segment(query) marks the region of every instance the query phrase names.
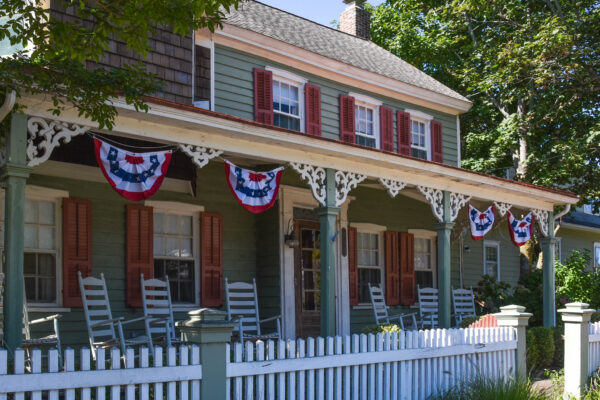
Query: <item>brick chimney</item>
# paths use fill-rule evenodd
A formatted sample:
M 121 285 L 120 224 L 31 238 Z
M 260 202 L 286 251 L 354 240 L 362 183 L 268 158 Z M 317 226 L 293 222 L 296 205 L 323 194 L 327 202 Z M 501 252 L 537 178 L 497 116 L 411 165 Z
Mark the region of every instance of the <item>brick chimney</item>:
M 370 14 L 364 9 L 364 5 L 365 0 L 343 0 L 348 6 L 344 12 L 340 15 L 340 30 L 344 32 L 366 40 L 370 40 Z

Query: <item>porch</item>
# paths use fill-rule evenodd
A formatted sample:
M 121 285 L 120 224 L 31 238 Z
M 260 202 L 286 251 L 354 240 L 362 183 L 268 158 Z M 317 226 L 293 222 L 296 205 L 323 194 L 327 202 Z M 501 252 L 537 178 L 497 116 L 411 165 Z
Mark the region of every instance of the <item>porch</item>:
M 400 292 L 414 290 L 417 284 L 438 286 L 440 293 L 440 326 L 451 326 L 450 287 L 475 285 L 484 270 L 483 254 L 463 235 L 467 200 L 480 208 L 493 203 L 505 211 L 510 206 L 517 214 L 535 210 L 539 230 L 549 238 L 544 243 L 545 271 L 552 277 L 553 205 L 577 202 L 575 196 L 470 173 L 454 168 L 271 128 L 185 107 L 176 108 L 158 101 L 144 117 L 124 106 L 112 133 L 85 127 L 86 121 L 67 111 L 61 123 L 50 125 L 51 116 L 45 114 L 43 102 L 32 103 L 27 116 L 14 113 L 7 143 L 7 162 L 2 169 L 5 183 L 4 226 L 6 292 L 4 300 L 5 341 L 16 347 L 21 339 L 22 281 L 35 288 L 31 312 L 63 314 L 64 343 L 73 345 L 86 343 L 86 328 L 80 308 L 65 304 L 65 292 L 73 277 L 64 276 L 65 249 L 60 198 L 77 198 L 91 203 L 91 275 L 105 274 L 114 315 L 129 317 L 139 316 L 139 307 L 131 307 L 126 264 L 127 255 L 126 212 L 128 202 L 111 190 L 98 169 L 84 160 L 87 136 L 81 135 L 85 130 L 110 135 L 117 140 L 136 139 L 151 143 L 185 145 L 178 174 L 169 176 L 158 193 L 143 205 L 152 209 L 154 216 L 153 274 L 167 276 L 167 260 L 173 260 L 168 239 L 175 233 L 180 247 L 185 240 L 192 256 L 178 261 L 171 286 L 177 303 L 175 319 L 183 319 L 186 311 L 206 305 L 223 306 L 224 297 L 207 299 L 202 289 L 202 237 L 198 220 L 202 211 L 222 215 L 222 276 L 232 281 L 257 281 L 261 317 L 283 315 L 283 338 L 348 334 L 374 322 L 366 293 L 367 283 L 389 285 L 385 262 L 385 232 L 400 232 L 413 235 L 421 267 Z M 290 164 L 283 173 L 281 190 L 275 206 L 264 213 L 252 215 L 239 206 L 227 187 L 219 155 L 257 171 Z M 39 290 L 43 278 L 38 269 L 32 275 L 25 256 L 31 249 L 21 240 L 36 221 L 28 220 L 28 205 L 40 206 L 53 204 L 53 249 L 55 290 Z M 518 248 L 502 245 L 506 231 L 496 227 L 498 265 L 507 266 L 495 270 L 502 280 L 516 281 L 518 277 Z M 172 220 L 180 227 L 191 226 L 188 231 L 174 232 L 158 229 Z M 548 277 L 545 288 L 547 306 L 553 308 L 553 283 Z M 410 300 L 398 300 L 398 309 L 411 309 Z M 350 249 L 349 236 L 356 232 L 356 249 Z M 554 309 L 548 308 L 548 324 L 553 324 Z M 399 275 L 393 285 L 405 283 Z M 129 334 L 139 334 L 140 326 L 131 330 Z M 289 241 L 292 231 L 299 243 Z M 350 250 L 360 259 L 351 261 Z

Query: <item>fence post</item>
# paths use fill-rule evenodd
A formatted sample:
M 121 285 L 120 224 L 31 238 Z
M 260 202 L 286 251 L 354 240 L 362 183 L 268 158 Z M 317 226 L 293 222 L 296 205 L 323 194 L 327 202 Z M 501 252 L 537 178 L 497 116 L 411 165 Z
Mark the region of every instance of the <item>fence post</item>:
M 520 379 L 527 380 L 526 352 L 526 328 L 528 325 L 528 321 L 532 314 L 525 312 L 525 307 L 516 305 L 509 305 L 500 308 L 501 312 L 494 314 L 500 327 L 511 327 L 515 328 L 517 344 L 516 359 L 516 371 L 515 376 Z
M 230 341 L 234 324 L 226 319 L 228 314 L 224 311 L 206 308 L 188 312 L 189 320 L 181 321 L 176 324 L 180 330 L 183 342 L 199 345 L 200 351 L 200 361 L 202 366 L 201 399 L 226 399 L 227 365 L 229 355 L 227 351 L 227 345 Z
M 558 310 L 564 323 L 564 340 L 565 346 L 564 369 L 565 373 L 564 392 L 565 398 L 579 398 L 588 378 L 588 356 L 589 334 L 589 323 L 594 310 L 588 308 L 589 304 L 576 302 L 567 304 L 565 309 Z

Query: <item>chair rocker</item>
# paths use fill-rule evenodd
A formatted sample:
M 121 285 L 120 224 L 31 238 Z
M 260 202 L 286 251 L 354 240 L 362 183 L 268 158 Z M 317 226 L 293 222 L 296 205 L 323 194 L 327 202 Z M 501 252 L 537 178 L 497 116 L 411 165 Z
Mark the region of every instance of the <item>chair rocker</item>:
M 368 285 L 369 289 L 370 297 L 376 323 L 378 326 L 382 323 L 390 324 L 397 320 L 402 330 L 405 330 L 404 318 L 408 318 L 411 324 L 411 329 L 415 330 L 418 329 L 416 317 L 416 313 L 404 313 L 390 316 L 388 313 L 388 309 L 383 292 L 380 286 L 373 286 L 369 283 Z
M 225 288 L 227 305 L 227 313 L 229 321 L 238 318 L 238 324 L 233 331 L 238 333 L 241 343 L 245 340 L 281 339 L 281 315 L 275 316 L 260 320 L 259 316 L 257 292 L 255 278 L 252 283 L 240 282 L 235 282 L 229 283 L 227 278 L 225 278 Z M 270 321 L 276 321 L 276 332 L 268 333 L 264 333 L 261 329 L 261 324 Z
M 176 335 L 170 290 L 168 279 L 162 280 L 153 278 L 145 280 L 142 273 L 140 277 L 142 293 L 144 317 L 148 317 L 144 320 L 146 335 L 149 339 L 150 353 L 153 354 L 154 344 L 165 344 L 170 347 L 173 343 L 181 343 Z
M 476 316 L 475 304 L 474 299 L 474 294 L 472 288 L 470 289 L 453 289 L 452 293 L 453 311 L 457 327 L 464 318 L 472 316 Z
M 123 326 L 133 323 L 146 320 L 147 316 L 126 320 L 122 317 L 113 318 L 110 306 L 104 274 L 100 273 L 100 279 L 92 276 L 83 278 L 78 270 L 78 277 L 89 338 L 90 345 L 92 352 L 93 358 L 96 359 L 97 347 L 107 348 L 119 346 L 124 358 L 126 347 L 146 344 L 150 347 L 150 339 L 145 336 L 141 336 L 125 340 L 123 332 Z
M 432 288 L 421 288 L 417 286 L 418 301 L 420 322 L 423 329 L 434 329 L 438 327 L 438 289 Z

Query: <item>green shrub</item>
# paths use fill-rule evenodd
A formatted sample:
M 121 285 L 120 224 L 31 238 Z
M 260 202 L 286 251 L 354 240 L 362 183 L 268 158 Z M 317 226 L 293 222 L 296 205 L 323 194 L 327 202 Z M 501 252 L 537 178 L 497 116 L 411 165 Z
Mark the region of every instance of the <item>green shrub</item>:
M 543 400 L 547 397 L 533 388 L 530 382 L 511 379 L 503 380 L 494 380 L 483 378 L 477 378 L 473 380 L 458 386 L 436 396 L 432 399 L 447 400 L 462 400 L 466 399 L 473 400 L 488 400 L 492 399 L 511 400 Z
M 600 311 L 596 311 L 592 314 L 591 318 L 591 322 L 599 322 L 600 320 Z
M 527 312 L 529 312 L 533 314 L 529 321 L 529 326 L 543 326 L 543 291 L 542 270 L 534 269 L 521 277 L 510 299 L 506 299 L 508 304 L 517 304 L 526 307 Z
M 573 251 L 564 264 L 556 262 L 556 295 L 558 303 L 558 307 L 562 308 L 566 302 L 584 302 L 590 304 L 591 308 L 597 309 L 600 305 L 600 276 L 593 271 L 590 267 L 591 261 L 590 253 L 587 249 L 585 252 Z
M 554 358 L 555 348 L 555 342 L 553 328 L 539 327 L 532 327 L 527 330 L 526 340 L 527 346 L 527 367 L 529 371 L 531 371 L 542 368 L 550 367 Z
M 506 301 L 509 297 L 510 291 L 510 285 L 506 282 L 496 280 L 496 278 L 485 274 L 478 283 L 478 288 L 476 296 L 477 303 L 479 303 L 482 307 L 483 314 L 498 313 L 501 306 L 506 305 Z
M 398 332 L 398 334 L 401 330 L 400 326 L 395 324 L 383 324 L 379 325 L 370 325 L 365 327 L 362 332 L 366 334 L 373 333 L 371 334 L 382 333 L 389 333 Z
M 459 324 L 459 328 L 468 328 L 468 326 L 475 322 L 476 322 L 482 317 L 478 316 L 469 316 L 462 319 Z
M 554 340 L 554 344 L 555 348 L 554 355 L 552 362 L 552 365 L 556 367 L 562 367 L 564 364 L 564 339 L 563 341 L 564 326 L 560 326 L 552 328 Z

